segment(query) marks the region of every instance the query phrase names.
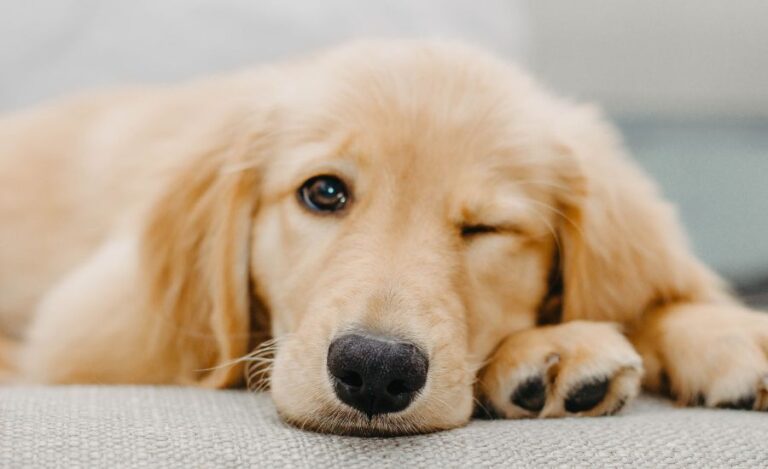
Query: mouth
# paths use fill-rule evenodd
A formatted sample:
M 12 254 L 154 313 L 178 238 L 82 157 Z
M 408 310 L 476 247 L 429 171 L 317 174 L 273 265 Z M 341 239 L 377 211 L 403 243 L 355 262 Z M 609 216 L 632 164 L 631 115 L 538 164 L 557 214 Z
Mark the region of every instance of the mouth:
M 412 419 L 402 415 L 388 414 L 380 414 L 369 417 L 358 411 L 348 408 L 336 407 L 314 413 L 310 418 L 298 419 L 279 412 L 281 419 L 287 423 L 299 429 L 318 433 L 360 437 L 386 437 L 407 436 L 430 433 L 446 430 L 453 427 L 426 426 L 418 424 Z

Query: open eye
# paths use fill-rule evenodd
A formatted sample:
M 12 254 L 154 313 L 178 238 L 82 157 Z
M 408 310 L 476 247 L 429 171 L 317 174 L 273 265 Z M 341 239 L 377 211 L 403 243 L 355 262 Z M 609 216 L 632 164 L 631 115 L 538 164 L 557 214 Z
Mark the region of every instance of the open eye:
M 312 211 L 323 213 L 331 213 L 343 210 L 349 202 L 350 196 L 347 186 L 342 180 L 335 176 L 331 175 L 320 175 L 311 178 L 304 182 L 299 189 L 297 194 L 300 202 Z
M 494 233 L 498 232 L 497 228 L 493 226 L 480 224 L 476 225 L 461 225 L 461 237 L 469 237 L 478 235 Z

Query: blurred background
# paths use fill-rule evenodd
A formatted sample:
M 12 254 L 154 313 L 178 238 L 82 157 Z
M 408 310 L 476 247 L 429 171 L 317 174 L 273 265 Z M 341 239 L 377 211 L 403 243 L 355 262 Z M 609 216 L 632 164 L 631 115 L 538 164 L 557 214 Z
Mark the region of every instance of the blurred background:
M 24 0 L 0 0 L 0 112 L 7 112 L 82 89 L 134 82 L 171 82 L 304 53 L 354 37 L 411 36 L 457 38 L 481 45 L 524 65 L 552 89 L 571 98 L 599 103 L 621 128 L 632 154 L 660 183 L 666 196 L 677 204 L 697 254 L 728 278 L 750 302 L 768 305 L 768 185 L 768 31 L 768 1 L 762 0 L 473 0 L 391 0 L 386 2 L 286 0 Z

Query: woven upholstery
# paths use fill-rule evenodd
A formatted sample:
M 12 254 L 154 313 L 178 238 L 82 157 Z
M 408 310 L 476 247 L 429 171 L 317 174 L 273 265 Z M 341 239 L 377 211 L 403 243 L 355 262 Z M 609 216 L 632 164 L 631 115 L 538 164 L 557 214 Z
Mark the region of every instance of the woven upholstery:
M 241 391 L 214 391 L 167 387 L 0 387 L 0 467 L 320 467 L 339 466 L 357 468 L 386 467 L 474 467 L 491 466 L 518 467 L 591 467 L 600 466 L 663 467 L 768 467 L 768 415 L 758 412 L 674 408 L 666 401 L 643 397 L 617 417 L 505 421 L 475 421 L 463 428 L 429 435 L 393 438 L 358 438 L 315 434 L 294 429 L 280 422 L 268 395 L 256 395 Z

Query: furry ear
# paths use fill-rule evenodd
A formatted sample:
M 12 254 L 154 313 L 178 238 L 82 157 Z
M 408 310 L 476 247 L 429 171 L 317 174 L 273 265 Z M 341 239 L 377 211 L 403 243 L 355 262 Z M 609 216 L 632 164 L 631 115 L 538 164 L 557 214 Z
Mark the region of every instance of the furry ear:
M 584 319 L 627 321 L 636 317 L 653 305 L 682 300 L 707 299 L 721 295 L 719 280 L 692 256 L 672 206 L 661 199 L 657 189 L 648 177 L 625 156 L 613 131 L 592 108 L 578 108 L 559 122 L 556 149 L 566 161 L 564 178 L 571 191 L 562 201 L 563 213 L 559 228 L 563 290 L 563 320 Z
M 187 161 L 152 208 L 142 239 L 142 267 L 153 307 L 166 317 L 170 325 L 166 334 L 182 381 L 191 381 L 207 387 L 222 387 L 236 383 L 242 375 L 241 366 L 230 363 L 247 353 L 254 326 L 267 327 L 264 318 L 250 318 L 252 284 L 249 279 L 249 237 L 256 203 L 259 172 L 258 162 L 248 162 L 258 157 L 258 136 L 235 136 L 231 138 L 216 137 L 212 139 L 221 145 Z M 268 330 L 254 332 L 267 336 Z

